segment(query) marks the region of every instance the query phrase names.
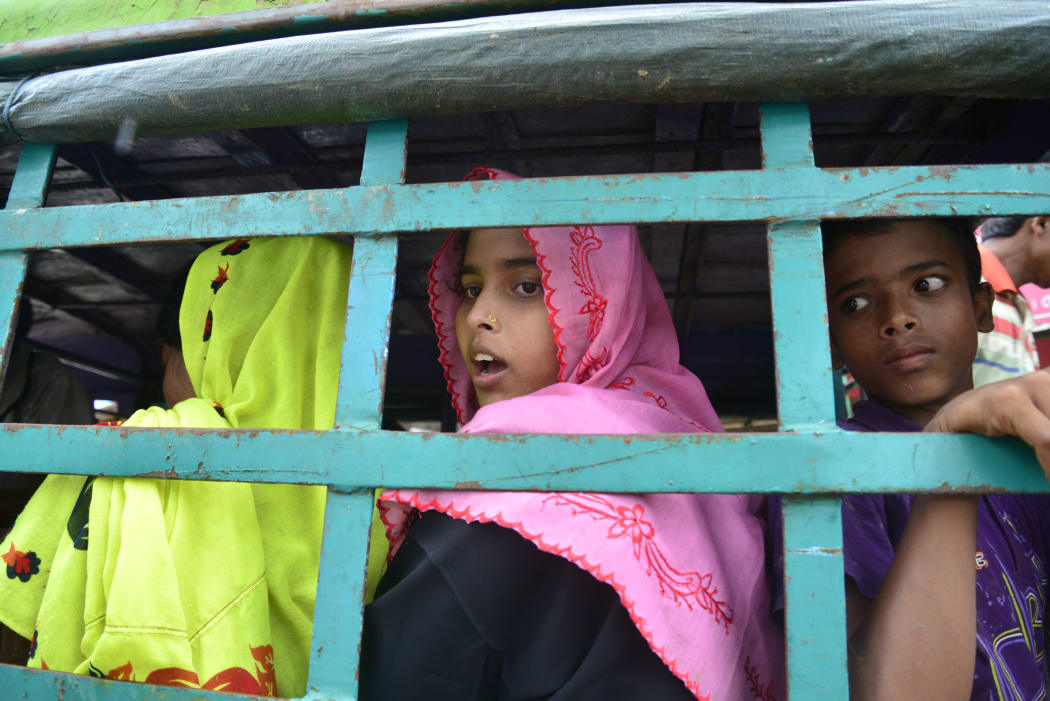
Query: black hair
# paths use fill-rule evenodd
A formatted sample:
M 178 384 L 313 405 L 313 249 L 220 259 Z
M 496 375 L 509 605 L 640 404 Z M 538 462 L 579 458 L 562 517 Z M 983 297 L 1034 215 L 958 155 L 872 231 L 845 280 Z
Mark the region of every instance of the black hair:
M 1029 217 L 1025 216 L 1011 216 L 1007 217 L 998 217 L 985 220 L 981 226 L 981 235 L 982 239 L 993 238 L 1005 238 L 1014 236 L 1020 229 Z
M 189 273 L 192 266 L 192 261 L 176 277 L 172 282 L 169 293 L 162 302 L 157 321 L 155 336 L 157 342 L 171 347 L 181 351 L 182 347 L 179 319 L 182 301 Z
M 885 234 L 893 224 L 910 221 L 924 221 L 936 226 L 950 235 L 952 240 L 962 254 L 971 288 L 976 291 L 982 276 L 980 256 L 974 231 L 974 223 L 970 218 L 960 217 L 930 217 L 913 219 L 897 218 L 885 218 L 858 220 L 825 221 L 821 223 L 823 250 L 825 259 L 839 249 L 845 236 L 869 236 Z

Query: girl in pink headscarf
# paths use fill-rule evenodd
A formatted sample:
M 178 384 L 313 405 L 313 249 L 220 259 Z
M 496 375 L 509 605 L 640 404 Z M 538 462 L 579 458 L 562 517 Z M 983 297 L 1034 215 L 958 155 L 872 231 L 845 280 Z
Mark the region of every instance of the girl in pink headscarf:
M 397 490 L 384 494 L 381 508 L 397 551 L 371 605 L 366 606 L 361 698 L 494 699 L 773 699 L 783 697 L 783 647 L 770 618 L 760 497 L 742 495 L 616 494 Z M 660 287 L 631 226 L 473 230 L 449 235 L 431 269 L 430 297 L 442 362 L 463 432 L 610 434 L 721 431 L 701 382 L 679 364 L 677 339 Z M 468 180 L 514 177 L 500 171 L 478 168 Z

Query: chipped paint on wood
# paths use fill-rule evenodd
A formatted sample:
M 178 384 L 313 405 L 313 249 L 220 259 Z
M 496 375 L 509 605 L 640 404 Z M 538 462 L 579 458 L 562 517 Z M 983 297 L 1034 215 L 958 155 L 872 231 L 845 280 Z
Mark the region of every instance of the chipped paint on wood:
M 838 496 L 796 497 L 783 498 L 785 593 L 785 608 L 790 686 L 794 699 L 799 697 L 798 690 L 805 689 L 802 698 L 818 701 L 836 701 L 849 698 L 846 649 L 845 583 L 842 553 L 841 500 Z
M 540 226 L 660 221 L 774 221 L 883 216 L 965 216 L 1023 214 L 1043 210 L 1050 195 L 1050 164 L 1039 163 L 1032 174 L 1029 165 L 960 166 L 951 176 L 950 195 L 944 181 L 929 178 L 930 167 L 871 168 L 867 177 L 853 177 L 844 184 L 839 177 L 857 170 L 804 168 L 764 171 L 700 172 L 674 176 L 654 175 L 632 182 L 629 176 L 594 176 L 484 181 L 469 184 L 380 185 L 293 192 L 275 201 L 265 194 L 180 199 L 19 210 L 0 212 L 0 249 L 96 245 L 268 235 L 308 235 L 340 232 L 365 237 L 395 233 L 460 228 Z M 997 194 L 986 194 L 992 183 Z
M 485 489 L 633 492 L 764 492 L 812 494 L 998 490 L 1026 493 L 1050 493 L 1050 486 L 1028 448 L 1016 440 L 945 434 L 860 434 L 828 430 L 726 435 L 706 434 L 639 435 L 426 434 L 372 430 L 292 431 L 173 429 L 121 429 L 19 425 L 7 424 L 0 431 L 0 469 L 41 473 L 128 476 L 155 471 L 164 478 L 328 484 L 348 493 L 377 486 L 453 488 L 468 480 Z

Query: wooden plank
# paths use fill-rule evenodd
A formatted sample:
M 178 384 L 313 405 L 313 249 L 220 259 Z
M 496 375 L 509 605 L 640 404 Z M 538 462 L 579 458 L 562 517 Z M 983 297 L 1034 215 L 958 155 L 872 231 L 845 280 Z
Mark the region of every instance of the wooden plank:
M 322 553 L 315 611 L 311 661 L 307 698 L 325 699 L 338 698 L 354 699 L 357 694 L 361 631 L 373 504 L 371 488 L 348 494 L 329 489 L 327 498 Z M 355 239 L 336 410 L 336 426 L 378 430 L 381 422 L 398 247 L 397 236 Z M 361 180 L 366 185 L 404 182 L 407 147 L 407 120 L 371 124 L 367 134 Z
M 787 646 L 789 665 L 789 698 L 807 701 L 839 701 L 849 698 L 847 663 L 841 512 L 841 497 L 785 497 L 783 501 L 785 577 L 785 607 Z
M 0 211 L 0 249 L 65 247 L 269 235 L 309 235 L 339 232 L 360 236 L 464 228 L 691 221 L 764 221 L 885 216 L 992 216 L 1043 211 L 1050 196 L 1050 164 L 980 166 L 927 166 L 845 169 L 786 168 L 663 175 L 592 176 L 410 185 L 361 186 L 342 189 L 46 208 Z
M 8 426 L 0 432 L 0 469 L 30 472 L 240 481 L 331 484 L 347 492 L 378 486 L 560 491 L 757 493 L 765 492 L 809 494 L 927 492 L 939 491 L 1048 493 L 1050 486 L 1029 449 L 1017 440 L 943 434 L 870 434 L 801 430 L 794 433 L 574 436 L 484 434 L 479 436 L 355 430 L 320 432 L 265 431 L 252 429 L 226 431 L 34 426 Z

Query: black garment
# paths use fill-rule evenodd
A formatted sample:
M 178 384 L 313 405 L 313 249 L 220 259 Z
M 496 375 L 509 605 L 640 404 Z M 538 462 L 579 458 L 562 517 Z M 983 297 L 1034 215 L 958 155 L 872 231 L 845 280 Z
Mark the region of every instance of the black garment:
M 95 422 L 91 398 L 83 386 L 70 369 L 51 354 L 34 350 L 26 343 L 15 339 L 0 398 L 0 422 L 13 423 L 58 424 L 87 425 Z
M 426 701 L 599 700 L 692 700 L 693 696 L 652 651 L 634 625 L 613 589 L 568 561 L 541 551 L 514 531 L 492 524 L 467 523 L 436 512 L 426 512 L 417 519 L 381 582 L 374 602 L 365 607 L 360 679 L 362 701 L 421 699 Z
M 35 350 L 17 337 L 13 343 L 9 364 L 0 395 L 0 423 L 79 424 L 94 424 L 94 415 L 90 396 L 71 370 L 51 354 Z M 0 533 L 7 531 L 45 476 L 7 472 L 0 474 Z

